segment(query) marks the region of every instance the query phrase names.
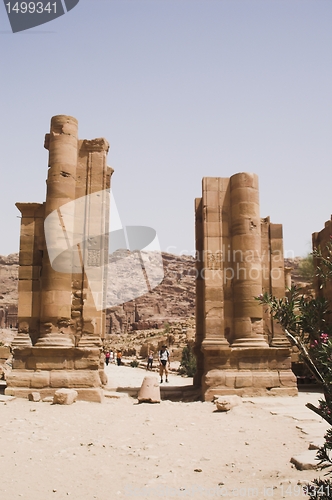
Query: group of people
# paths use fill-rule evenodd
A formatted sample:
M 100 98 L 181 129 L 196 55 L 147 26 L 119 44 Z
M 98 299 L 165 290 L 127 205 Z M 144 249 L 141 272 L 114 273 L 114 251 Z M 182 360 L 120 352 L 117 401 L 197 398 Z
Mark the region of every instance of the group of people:
M 122 354 L 121 350 L 117 350 L 116 354 L 114 353 L 112 349 L 111 350 L 107 350 L 105 353 L 105 362 L 107 366 L 112 363 L 116 363 L 119 367 L 122 363 Z
M 158 354 L 159 368 L 160 379 L 160 383 L 163 383 L 163 377 L 165 373 L 165 380 L 168 384 L 168 378 L 170 363 L 170 354 L 168 349 L 166 345 L 163 345 L 161 349 Z M 121 350 L 117 350 L 116 355 L 112 349 L 105 352 L 105 362 L 107 366 L 113 362 L 120 366 L 122 363 L 122 354 Z M 149 351 L 147 363 L 147 370 L 153 370 L 154 351 Z

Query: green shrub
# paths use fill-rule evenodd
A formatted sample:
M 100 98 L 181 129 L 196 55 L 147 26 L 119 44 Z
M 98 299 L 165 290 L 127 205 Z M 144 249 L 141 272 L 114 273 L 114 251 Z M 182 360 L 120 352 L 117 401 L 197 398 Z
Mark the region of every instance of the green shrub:
M 178 372 L 182 375 L 187 375 L 188 377 L 192 377 L 195 375 L 197 367 L 196 362 L 196 358 L 193 353 L 192 346 L 188 343 L 183 349 L 182 353 L 182 357 L 180 365 Z
M 312 284 L 314 279 L 315 273 L 315 268 L 313 260 L 313 256 L 312 254 L 308 254 L 305 258 L 302 259 L 299 265 L 298 271 L 301 278 L 305 280 L 310 282 Z
M 133 367 L 138 367 L 139 365 L 139 364 L 138 360 L 134 360 L 130 362 L 130 366 Z

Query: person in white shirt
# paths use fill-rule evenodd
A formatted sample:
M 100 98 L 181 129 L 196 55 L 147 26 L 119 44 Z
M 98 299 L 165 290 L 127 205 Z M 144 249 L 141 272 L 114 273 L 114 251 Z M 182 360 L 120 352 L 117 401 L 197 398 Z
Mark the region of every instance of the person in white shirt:
M 163 345 L 161 350 L 159 352 L 159 358 L 160 370 L 159 368 L 160 378 L 161 378 L 160 383 L 163 383 L 163 375 L 165 371 L 166 382 L 168 382 L 168 376 L 170 364 L 170 355 L 166 345 Z

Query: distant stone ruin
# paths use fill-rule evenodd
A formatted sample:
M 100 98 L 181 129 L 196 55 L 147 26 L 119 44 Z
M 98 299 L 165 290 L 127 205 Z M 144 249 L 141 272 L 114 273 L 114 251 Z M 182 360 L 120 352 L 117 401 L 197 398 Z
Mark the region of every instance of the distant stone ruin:
M 102 401 L 102 384 L 107 381 L 103 370 L 102 343 L 105 333 L 105 309 L 106 275 L 105 266 L 108 262 L 109 189 L 112 169 L 105 164 L 109 145 L 106 139 L 78 140 L 78 124 L 76 118 L 60 115 L 52 118 L 50 132 L 45 137 L 45 147 L 49 152 L 46 203 L 16 203 L 21 215 L 18 300 L 18 333 L 12 345 L 14 351 L 13 370 L 7 377 L 6 394 L 27 397 L 28 393 L 37 390 L 44 396 L 53 395 L 58 388 L 72 388 L 76 390 L 80 399 L 96 401 Z
M 197 357 L 197 371 L 194 383 L 202 386 L 202 393 L 205 400 L 211 400 L 214 395 L 236 394 L 249 396 L 270 394 L 279 395 L 297 395 L 296 378 L 291 369 L 290 345 L 280 325 L 276 324 L 255 298 L 266 291 L 280 298 L 285 296 L 285 278 L 282 229 L 281 224 L 271 224 L 269 217 L 260 219 L 258 181 L 257 175 L 248 173 L 238 173 L 229 178 L 203 178 L 203 197 L 195 200 L 196 222 L 196 338 L 195 353 Z

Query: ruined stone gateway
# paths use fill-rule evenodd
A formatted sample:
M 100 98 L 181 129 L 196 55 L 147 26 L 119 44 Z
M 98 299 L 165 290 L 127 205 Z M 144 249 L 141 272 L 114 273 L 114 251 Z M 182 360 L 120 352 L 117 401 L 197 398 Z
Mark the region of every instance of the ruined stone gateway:
M 270 394 L 279 395 L 297 395 L 296 378 L 291 369 L 290 345 L 280 326 L 271 320 L 270 316 L 255 298 L 266 291 L 280 298 L 285 296 L 285 278 L 282 230 L 281 224 L 272 224 L 269 218 L 260 219 L 259 207 L 258 176 L 250 173 L 238 173 L 229 178 L 203 178 L 202 197 L 195 200 L 196 225 L 196 332 L 195 353 L 197 357 L 197 371 L 194 383 L 202 386 L 202 394 L 205 400 L 211 400 L 214 395 L 236 394 L 249 396 Z
M 74 388 L 82 400 L 101 401 L 103 396 L 102 385 L 107 381 L 103 371 L 102 344 L 105 328 L 105 302 L 108 254 L 109 196 L 110 180 L 113 170 L 105 164 L 109 145 L 106 139 L 78 140 L 78 124 L 76 118 L 60 115 L 52 118 L 50 132 L 45 137 L 45 147 L 49 152 L 46 203 L 16 203 L 21 213 L 21 222 L 19 270 L 18 334 L 13 343 L 14 354 L 13 369 L 7 380 L 6 394 L 27 397 L 29 392 L 38 390 L 42 396 L 53 395 L 58 388 Z

